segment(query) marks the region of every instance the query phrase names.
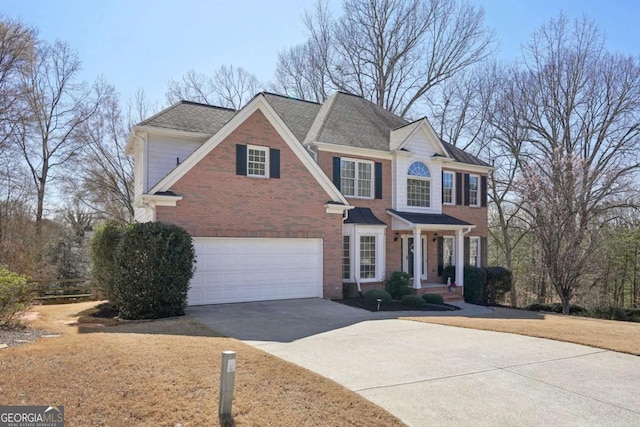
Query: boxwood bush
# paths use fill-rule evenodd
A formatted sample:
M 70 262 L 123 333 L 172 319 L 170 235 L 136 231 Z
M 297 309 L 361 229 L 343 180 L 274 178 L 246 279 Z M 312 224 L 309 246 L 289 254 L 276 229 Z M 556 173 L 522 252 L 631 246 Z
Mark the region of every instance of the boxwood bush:
M 426 303 L 425 303 L 424 299 L 416 295 L 406 295 L 401 298 L 401 302 L 403 305 L 419 309 L 424 307 Z
M 442 295 L 433 293 L 427 293 L 422 295 L 422 299 L 423 299 L 425 303 L 439 305 L 443 305 L 444 303 L 444 299 Z
M 91 274 L 93 283 L 99 290 L 102 297 L 113 302 L 113 289 L 119 267 L 115 260 L 115 256 L 125 228 L 123 224 L 109 221 L 96 228 L 90 243 L 91 265 Z
M 411 290 L 409 284 L 410 275 L 407 273 L 399 271 L 394 271 L 391 275 L 385 286 L 386 291 L 391 295 L 393 299 L 401 299 L 402 297 L 411 293 Z
M 195 270 L 194 262 L 195 254 L 191 236 L 182 228 L 175 225 L 159 223 L 138 223 L 125 227 L 113 259 L 119 268 L 115 278 L 111 301 L 116 305 L 119 311 L 119 316 L 125 319 L 149 319 L 183 315 L 186 307 L 189 282 Z
M 480 268 L 472 266 L 464 266 L 464 296 L 465 302 L 474 304 L 481 303 L 485 303 L 484 296 L 484 292 L 486 280 L 486 274 L 483 268 Z
M 505 295 L 510 291 L 513 285 L 513 275 L 511 271 L 503 267 L 494 266 L 496 267 L 491 267 L 485 268 L 486 277 L 485 292 L 485 300 L 487 304 L 494 305 L 503 300 Z
M 7 267 L 3 266 L 0 269 L 0 329 L 8 329 L 18 326 L 20 313 L 31 306 L 33 295 L 33 289 L 27 282 L 27 277 L 10 271 Z
M 391 303 L 392 299 L 391 295 L 387 291 L 380 289 L 373 289 L 368 291 L 364 293 L 365 304 L 373 306 L 377 306 L 378 302 L 376 301 L 381 298 L 381 305 L 388 305 Z

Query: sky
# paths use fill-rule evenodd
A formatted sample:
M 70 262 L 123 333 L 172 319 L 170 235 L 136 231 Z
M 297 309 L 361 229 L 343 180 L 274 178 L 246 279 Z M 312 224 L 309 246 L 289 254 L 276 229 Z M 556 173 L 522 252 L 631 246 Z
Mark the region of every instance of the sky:
M 161 107 L 166 106 L 165 93 L 169 79 L 180 79 L 190 68 L 202 73 L 211 73 L 221 65 L 241 66 L 264 82 L 270 81 L 275 70 L 278 52 L 286 48 L 303 42 L 307 38 L 302 16 L 313 7 L 315 0 L 57 0 L 0 0 L 0 14 L 17 19 L 38 29 L 41 38 L 48 41 L 60 40 L 68 42 L 78 53 L 83 65 L 82 78 L 90 82 L 101 76 L 114 85 L 125 101 L 139 88 L 144 89 L 149 98 Z M 607 46 L 610 50 L 640 56 L 640 30 L 638 24 L 640 0 L 468 0 L 473 4 L 484 7 L 486 25 L 495 31 L 499 43 L 497 58 L 510 62 L 518 57 L 522 43 L 527 42 L 536 29 L 562 12 L 571 18 L 586 16 L 594 20 L 607 39 Z M 340 13 L 342 0 L 329 0 L 330 8 L 336 15 Z

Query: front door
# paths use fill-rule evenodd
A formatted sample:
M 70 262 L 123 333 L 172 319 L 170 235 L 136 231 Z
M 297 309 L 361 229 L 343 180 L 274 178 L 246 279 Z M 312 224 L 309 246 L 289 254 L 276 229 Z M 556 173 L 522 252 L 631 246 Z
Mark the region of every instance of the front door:
M 402 242 L 403 246 L 403 271 L 407 272 L 412 278 L 414 275 L 414 237 L 405 237 Z M 426 250 L 425 237 L 421 237 L 421 242 L 422 256 L 423 260 L 420 274 L 421 279 L 426 279 L 426 263 L 427 257 Z

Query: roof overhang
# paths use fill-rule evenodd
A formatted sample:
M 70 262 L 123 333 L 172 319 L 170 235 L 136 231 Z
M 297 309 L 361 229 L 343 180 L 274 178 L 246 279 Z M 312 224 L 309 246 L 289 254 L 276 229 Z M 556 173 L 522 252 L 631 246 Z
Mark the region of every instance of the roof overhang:
M 176 206 L 177 202 L 183 199 L 183 196 L 171 195 L 145 194 L 143 194 L 140 198 L 139 204 L 146 207 L 165 206 Z
M 444 214 L 421 214 L 417 213 L 401 212 L 390 209 L 386 211 L 392 218 L 392 230 L 415 230 L 413 229 L 432 231 L 461 231 L 466 234 L 477 226 Z
M 307 144 L 305 144 L 315 148 L 319 151 L 331 152 L 341 154 L 367 157 L 383 159 L 392 159 L 392 154 L 387 151 L 348 146 L 323 142 L 315 141 Z

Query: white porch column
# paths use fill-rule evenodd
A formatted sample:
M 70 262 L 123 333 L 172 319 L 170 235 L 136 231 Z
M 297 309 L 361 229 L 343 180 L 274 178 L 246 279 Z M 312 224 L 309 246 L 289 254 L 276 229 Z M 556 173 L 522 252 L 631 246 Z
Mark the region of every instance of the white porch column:
M 455 231 L 455 268 L 456 284 L 459 286 L 464 286 L 464 236 L 463 231 L 460 229 Z M 464 293 L 464 287 L 463 290 Z
M 413 270 L 413 289 L 421 289 L 421 284 L 422 258 L 422 246 L 420 238 L 421 238 L 421 231 L 416 226 L 413 230 Z

